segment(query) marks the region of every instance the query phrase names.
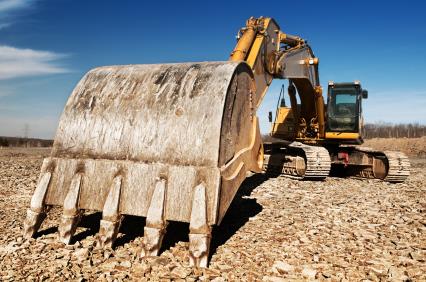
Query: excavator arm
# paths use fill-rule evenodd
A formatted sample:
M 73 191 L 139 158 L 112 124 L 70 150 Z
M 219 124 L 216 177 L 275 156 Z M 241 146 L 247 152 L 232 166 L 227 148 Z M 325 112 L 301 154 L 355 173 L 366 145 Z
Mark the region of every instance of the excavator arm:
M 319 80 L 318 64 L 319 60 L 315 56 L 311 48 L 306 41 L 297 36 L 290 35 L 281 31 L 277 23 L 271 18 L 251 18 L 246 22 L 246 26 L 239 31 L 237 44 L 230 57 L 230 61 L 246 61 L 253 71 L 256 87 L 256 93 L 253 99 L 257 109 L 260 105 L 273 79 L 288 79 L 290 83 L 289 92 L 293 113 L 300 124 L 308 124 L 307 130 L 298 126 L 297 135 L 301 139 L 305 137 L 302 132 L 307 132 L 310 136 L 315 135 L 316 139 L 325 137 L 324 114 L 324 101 L 322 95 L 322 90 Z M 296 91 L 299 95 L 301 104 L 300 111 L 297 106 Z

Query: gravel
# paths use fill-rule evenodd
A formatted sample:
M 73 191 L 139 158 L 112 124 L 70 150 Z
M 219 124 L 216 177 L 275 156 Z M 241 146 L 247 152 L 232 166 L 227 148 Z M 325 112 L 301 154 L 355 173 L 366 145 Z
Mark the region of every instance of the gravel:
M 350 281 L 367 279 L 372 280 L 417 281 L 426 280 L 426 186 L 426 159 L 416 160 L 411 176 L 405 183 L 393 184 L 372 180 L 329 178 L 324 182 L 298 181 L 280 177 L 268 178 L 264 175 L 253 175 L 246 180 L 232 204 L 222 224 L 214 229 L 210 265 L 208 269 L 197 269 L 188 267 L 188 224 L 173 222 L 169 224 L 160 257 L 139 258 L 143 233 L 144 218 L 124 217 L 115 249 L 98 249 L 94 241 L 101 217 L 100 213 L 86 213 L 77 231 L 72 245 L 66 246 L 56 240 L 58 220 L 61 213 L 61 208 L 52 208 L 35 239 L 25 240 L 21 236 L 22 226 L 32 193 L 35 188 L 42 159 L 49 151 L 45 149 L 0 149 L 0 281 L 26 280 L 31 281 L 85 280 L 116 281 L 136 280 L 141 281 L 239 281 L 337 280 Z

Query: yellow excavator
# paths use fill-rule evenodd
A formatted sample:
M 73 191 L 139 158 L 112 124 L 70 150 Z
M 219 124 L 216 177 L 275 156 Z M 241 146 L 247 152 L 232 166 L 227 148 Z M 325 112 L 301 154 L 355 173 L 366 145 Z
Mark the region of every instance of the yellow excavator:
M 318 74 L 318 60 L 304 39 L 283 33 L 272 18 L 250 18 L 239 34 L 238 42 L 228 61 L 148 65 L 132 65 L 99 67 L 88 72 L 78 83 L 68 100 L 60 120 L 50 156 L 43 161 L 39 180 L 30 203 L 23 230 L 26 239 L 35 235 L 51 206 L 63 206 L 63 212 L 58 228 L 60 241 L 68 245 L 85 210 L 103 212 L 97 242 L 99 247 L 112 246 L 117 236 L 123 215 L 146 217 L 141 256 L 158 255 L 168 221 L 189 222 L 189 261 L 191 265 L 207 267 L 212 226 L 220 224 L 240 185 L 249 171 L 257 173 L 279 169 L 280 173 L 304 179 L 322 179 L 328 175 L 332 164 L 347 167 L 362 165 L 361 172 L 371 170 L 370 176 L 400 181 L 408 175 L 407 160 L 401 153 L 385 153 L 341 144 L 361 142 L 360 100 L 367 95 L 358 84 L 330 84 L 328 106 L 324 105 Z M 271 142 L 263 146 L 256 112 L 272 80 L 277 79 L 289 79 L 290 108 L 280 105 L 271 132 L 272 136 L 291 142 Z M 299 95 L 301 105 L 297 104 L 296 91 Z M 397 166 L 401 173 L 393 172 Z
M 394 183 L 402 182 L 409 176 L 410 168 L 409 160 L 403 152 L 387 151 L 380 151 L 365 147 L 354 146 L 363 143 L 362 133 L 363 129 L 363 122 L 361 102 L 368 97 L 368 92 L 362 89 L 359 81 L 343 83 L 337 83 L 330 81 L 328 85 L 328 102 L 324 110 L 326 114 L 324 119 L 319 115 L 307 117 L 312 119 L 307 123 L 306 116 L 301 113 L 301 105 L 296 105 L 295 88 L 291 80 L 288 90 L 291 106 L 287 107 L 283 98 L 284 88 L 281 88 L 279 103 L 276 110 L 275 120 L 272 120 L 272 112 L 269 112 L 269 119 L 272 124 L 270 135 L 279 141 L 264 143 L 267 160 L 264 166 L 267 171 L 283 174 L 296 178 L 311 178 L 305 173 L 310 171 L 310 164 L 319 161 L 324 164 L 323 160 L 314 155 L 309 155 L 299 150 L 295 151 L 295 147 L 307 148 L 307 144 L 321 146 L 327 150 L 331 161 L 331 171 L 338 176 L 353 176 L 363 178 L 375 178 Z M 289 144 L 289 140 L 299 141 Z M 320 121 L 325 122 L 323 127 Z

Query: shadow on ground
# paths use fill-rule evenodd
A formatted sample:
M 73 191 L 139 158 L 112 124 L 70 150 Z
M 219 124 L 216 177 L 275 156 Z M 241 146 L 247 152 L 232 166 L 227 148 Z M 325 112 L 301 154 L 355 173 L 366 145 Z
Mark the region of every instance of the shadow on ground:
M 212 240 L 211 244 L 210 257 L 215 253 L 217 248 L 227 242 L 241 227 L 245 225 L 248 220 L 262 211 L 262 206 L 258 203 L 256 199 L 246 198 L 251 195 L 253 190 L 267 180 L 270 176 L 263 174 L 254 174 L 243 182 L 232 202 L 220 225 L 216 226 L 215 227 L 212 234 Z
M 100 221 L 103 215 L 99 212 L 89 214 L 85 214 L 82 218 L 79 224 L 79 227 L 87 228 L 84 231 L 79 233 L 72 237 L 71 244 L 73 244 L 78 241 L 82 240 L 87 237 L 96 235 L 96 233 L 98 233 L 100 226 Z
M 249 198 L 253 190 L 269 178 L 271 175 L 259 174 L 254 174 L 243 182 L 220 225 L 213 228 L 211 246 L 210 256 L 215 253 L 217 248 L 225 243 L 252 217 L 256 215 L 262 211 L 262 207 L 255 199 Z M 121 236 L 115 241 L 115 248 L 123 245 L 133 240 L 138 237 L 142 237 L 144 232 L 143 228 L 145 225 L 145 218 L 134 216 L 124 216 L 120 228 Z M 160 253 L 174 246 L 178 241 L 189 242 L 189 223 L 184 223 L 171 221 L 168 224 Z M 94 213 L 85 214 L 80 221 L 79 226 L 85 228 L 85 230 L 76 234 L 72 239 L 71 244 L 84 239 L 89 236 L 95 236 L 99 231 L 102 215 L 99 211 Z M 57 227 L 51 227 L 37 232 L 35 237 L 57 232 Z
M 215 253 L 217 248 L 225 243 L 252 217 L 256 215 L 262 211 L 262 206 L 254 199 L 246 198 L 251 195 L 253 190 L 269 178 L 269 175 L 259 174 L 255 174 L 244 181 L 232 202 L 221 224 L 213 229 L 212 236 L 210 256 Z M 189 224 L 186 223 L 170 221 L 167 227 L 167 231 L 164 237 L 160 253 L 172 247 L 180 241 L 189 242 Z M 121 246 L 138 237 L 143 237 L 143 227 L 145 223 L 145 219 L 140 217 L 126 216 L 119 231 L 125 235 L 117 239 L 115 246 Z

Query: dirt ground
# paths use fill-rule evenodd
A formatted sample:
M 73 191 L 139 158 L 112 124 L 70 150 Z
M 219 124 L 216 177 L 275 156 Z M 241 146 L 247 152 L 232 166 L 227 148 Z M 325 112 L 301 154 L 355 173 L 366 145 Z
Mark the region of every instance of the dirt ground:
M 405 183 L 391 184 L 379 181 L 335 178 L 331 177 L 322 182 L 298 181 L 285 178 L 268 178 L 263 175 L 253 175 L 245 181 L 221 225 L 214 230 L 210 265 L 208 269 L 193 269 L 188 267 L 188 224 L 170 222 L 161 255 L 157 257 L 142 259 L 138 256 L 143 233 L 143 218 L 125 217 L 120 230 L 120 236 L 114 249 L 98 250 L 94 243 L 101 216 L 99 213 L 86 214 L 77 231 L 73 245 L 66 246 L 56 241 L 58 220 L 62 212 L 58 207 L 51 210 L 35 239 L 27 241 L 22 238 L 22 223 L 36 184 L 42 159 L 50 152 L 45 149 L 0 149 L 0 281 L 25 280 L 29 281 L 96 280 L 107 281 L 122 280 L 149 281 L 280 281 L 313 279 L 336 281 L 382 280 L 401 281 L 426 281 L 426 172 L 426 159 L 419 158 L 413 159 L 412 174 Z
M 394 150 L 401 151 L 411 157 L 422 158 L 426 158 L 426 136 L 419 138 L 398 138 L 400 139 L 394 138 L 376 138 L 370 139 L 365 141 L 364 145 L 381 150 Z

